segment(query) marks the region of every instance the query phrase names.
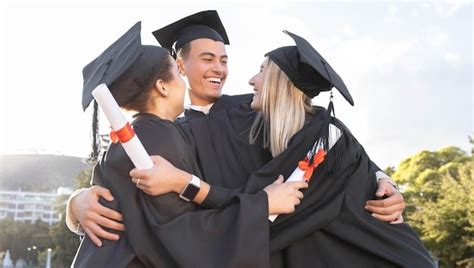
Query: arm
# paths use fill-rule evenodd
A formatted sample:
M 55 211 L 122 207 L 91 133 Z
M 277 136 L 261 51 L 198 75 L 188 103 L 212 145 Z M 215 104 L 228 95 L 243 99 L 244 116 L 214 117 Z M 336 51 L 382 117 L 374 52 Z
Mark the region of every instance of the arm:
M 102 242 L 100 238 L 111 240 L 118 240 L 119 236 L 116 234 L 106 230 L 105 228 L 107 228 L 118 231 L 123 231 L 125 226 L 121 223 L 123 219 L 121 214 L 118 212 L 106 207 L 99 203 L 99 199 L 102 198 L 107 201 L 112 202 L 114 198 L 109 190 L 101 186 L 100 174 L 100 170 L 96 164 L 94 171 L 92 180 L 93 184 L 100 184 L 86 188 L 82 188 L 75 191 L 68 199 L 66 210 L 66 223 L 68 228 L 73 232 L 79 235 L 87 234 L 97 246 L 101 246 Z
M 378 200 L 368 200 L 366 203 L 365 209 L 371 212 L 374 217 L 382 221 L 390 222 L 392 224 L 403 223 L 403 218 L 402 214 L 404 209 L 406 206 L 404 199 L 401 193 L 399 192 L 395 182 L 388 176 L 384 173 L 380 169 L 377 165 L 372 162 L 375 167 L 376 171 L 376 176 L 378 187 L 375 194 Z
M 150 195 L 161 195 L 172 192 L 179 194 L 190 180 L 192 175 L 187 172 L 177 168 L 168 161 L 160 156 L 151 156 L 155 165 L 152 169 L 144 170 L 133 169 L 130 173 L 133 182 L 137 183 L 140 179 L 138 187 L 146 193 Z M 303 188 L 307 188 L 307 182 L 293 182 L 283 184 L 283 178 L 281 175 L 274 183 L 267 186 L 262 190 L 268 194 L 269 214 L 280 214 L 293 212 L 296 204 L 297 206 L 304 195 L 299 191 L 295 191 Z M 220 208 L 226 206 L 223 204 L 229 204 L 233 200 L 237 199 L 242 193 L 241 189 L 232 190 L 221 187 L 212 187 L 203 180 L 200 184 L 200 189 L 193 202 L 200 204 L 206 203 L 214 205 Z
M 377 200 L 368 200 L 366 203 L 365 209 L 371 212 L 374 217 L 382 221 L 386 221 L 394 224 L 403 222 L 402 214 L 405 207 L 404 199 L 400 192 L 399 192 L 395 182 L 388 176 L 374 163 L 370 161 L 376 171 L 375 173 L 378 187 L 375 193 Z M 349 134 L 352 132 L 345 126 L 343 122 L 336 118 L 333 118 L 335 123 L 342 129 Z

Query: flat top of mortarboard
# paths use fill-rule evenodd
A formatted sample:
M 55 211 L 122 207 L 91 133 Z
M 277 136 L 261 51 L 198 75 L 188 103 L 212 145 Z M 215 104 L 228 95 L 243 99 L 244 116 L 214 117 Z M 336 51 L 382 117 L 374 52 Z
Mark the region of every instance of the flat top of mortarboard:
M 292 82 L 306 94 L 311 97 L 318 95 L 321 91 L 328 91 L 335 87 L 351 105 L 355 105 L 353 99 L 343 81 L 340 77 L 329 64 L 311 45 L 308 41 L 301 37 L 288 31 L 283 32 L 287 34 L 296 42 L 296 50 L 294 46 L 278 48 L 266 54 L 285 72 Z
M 217 11 L 213 10 L 208 10 L 206 11 L 202 11 L 179 20 L 153 32 L 153 34 L 163 48 L 167 48 L 170 52 L 173 51 L 173 45 L 176 41 L 175 49 L 177 50 L 183 47 L 187 43 L 196 39 L 205 38 L 223 42 L 225 44 L 230 44 L 224 27 L 218 15 Z
M 83 89 L 82 106 L 84 110 L 88 107 L 90 103 L 93 99 L 92 92 L 99 84 L 104 83 L 109 86 L 135 62 L 141 54 L 143 50 L 140 34 L 141 30 L 141 22 L 139 21 L 117 40 L 104 51 L 95 59 L 83 68 L 83 74 L 84 82 Z

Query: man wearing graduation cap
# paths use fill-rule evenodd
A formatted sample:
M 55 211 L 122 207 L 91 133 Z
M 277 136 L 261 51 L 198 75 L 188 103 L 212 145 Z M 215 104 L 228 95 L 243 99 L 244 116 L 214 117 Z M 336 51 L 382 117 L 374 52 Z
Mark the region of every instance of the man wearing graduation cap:
M 235 96 L 221 95 L 221 90 L 227 76 L 227 56 L 224 45 L 229 43 L 225 30 L 215 11 L 204 11 L 185 18 L 153 33 L 161 44 L 172 51 L 178 57 L 177 61 L 181 71 L 186 75 L 191 88 L 189 89 L 191 104 L 185 114 L 187 120 L 182 121 L 182 126 L 195 141 L 200 167 L 206 180 L 216 189 L 220 186 L 233 189 L 245 186 L 248 176 L 271 159 L 270 153 L 259 146 L 248 146 L 248 135 L 253 117 L 250 108 L 251 94 Z M 97 223 L 101 222 L 103 227 L 109 227 L 115 229 L 124 227 L 115 221 L 121 221 L 120 214 L 103 208 L 96 201 L 100 195 L 109 201 L 113 198 L 107 190 L 102 188 L 96 188 L 87 192 L 79 198 L 75 198 L 77 206 L 74 210 L 74 214 L 91 228 L 98 236 L 109 239 L 119 239 L 116 235 L 104 231 Z M 392 189 L 390 184 L 383 180 L 381 186 L 380 196 L 386 193 L 394 195 L 390 198 L 382 201 L 374 201 L 373 211 L 379 214 L 383 206 L 389 207 L 390 215 L 386 218 L 382 215 L 378 218 L 390 221 L 400 215 L 404 205 L 400 194 Z M 212 191 L 208 194 L 219 194 L 219 191 Z M 88 216 L 84 216 L 84 211 L 89 211 Z

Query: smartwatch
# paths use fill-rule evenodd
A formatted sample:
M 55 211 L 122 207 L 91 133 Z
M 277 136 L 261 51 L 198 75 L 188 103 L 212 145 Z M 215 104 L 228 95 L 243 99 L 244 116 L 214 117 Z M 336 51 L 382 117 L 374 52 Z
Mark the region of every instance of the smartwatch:
M 193 174 L 191 179 L 183 190 L 180 194 L 179 197 L 187 201 L 191 201 L 194 200 L 200 189 L 200 179 L 196 176 L 194 175 Z

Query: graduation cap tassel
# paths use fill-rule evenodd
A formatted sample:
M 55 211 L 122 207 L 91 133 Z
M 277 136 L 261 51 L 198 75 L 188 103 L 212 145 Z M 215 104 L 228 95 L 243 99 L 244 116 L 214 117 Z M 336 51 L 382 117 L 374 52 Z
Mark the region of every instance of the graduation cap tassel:
M 94 163 L 96 162 L 100 153 L 101 143 L 100 144 L 100 139 L 98 131 L 99 126 L 98 123 L 98 115 L 99 117 L 98 108 L 98 104 L 95 100 L 94 103 L 93 109 L 92 128 L 92 151 L 89 157 L 88 161 Z
M 333 156 L 332 166 L 328 167 L 332 169 L 332 175 L 333 179 L 336 179 L 337 175 L 338 168 L 338 164 L 340 161 L 340 159 L 339 159 L 342 155 L 337 153 L 337 149 L 335 148 L 333 148 Z M 334 117 L 335 119 L 335 111 L 333 101 L 334 96 L 333 95 L 333 91 L 331 88 L 330 95 L 330 101 L 328 107 L 328 113 L 330 121 L 329 122 L 327 126 L 329 133 L 329 124 L 332 123 L 333 119 Z
M 175 49 L 173 47 L 170 52 L 171 52 L 171 54 L 172 58 L 176 60 L 177 58 L 177 53 Z

